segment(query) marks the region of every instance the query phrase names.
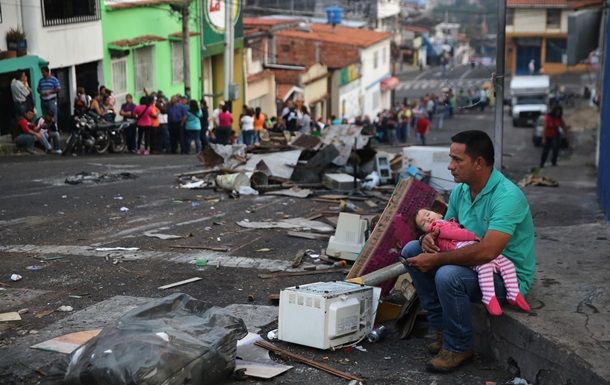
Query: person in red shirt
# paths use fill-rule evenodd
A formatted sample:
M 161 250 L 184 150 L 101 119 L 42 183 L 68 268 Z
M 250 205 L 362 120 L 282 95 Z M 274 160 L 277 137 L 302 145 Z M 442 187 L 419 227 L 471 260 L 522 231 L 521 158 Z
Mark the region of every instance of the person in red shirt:
M 562 107 L 557 105 L 552 108 L 551 113 L 546 115 L 544 121 L 544 129 L 542 137 L 543 150 L 539 168 L 543 168 L 546 162 L 550 150 L 552 149 L 552 153 L 551 162 L 553 166 L 557 166 L 557 161 L 561 139 L 561 127 L 566 128 L 562 115 Z
M 15 138 L 15 142 L 17 149 L 25 149 L 25 151 L 32 154 L 34 153 L 33 148 L 35 143 L 38 142 L 42 144 L 48 154 L 52 151 L 52 147 L 43 132 L 42 133 L 35 123 L 30 123 L 34 117 L 34 112 L 31 110 L 27 110 L 24 115 L 17 118 L 16 122 L 21 133 Z
M 416 127 L 416 143 L 419 145 L 425 146 L 426 144 L 426 135 L 428 134 L 430 126 L 430 121 L 425 115 L 421 115 L 417 120 Z
M 226 105 L 222 105 L 222 112 L 220 113 L 218 118 L 219 122 L 219 126 L 215 129 L 216 143 L 225 145 L 230 144 L 232 133 L 232 128 L 233 118 L 231 113 L 228 109 Z

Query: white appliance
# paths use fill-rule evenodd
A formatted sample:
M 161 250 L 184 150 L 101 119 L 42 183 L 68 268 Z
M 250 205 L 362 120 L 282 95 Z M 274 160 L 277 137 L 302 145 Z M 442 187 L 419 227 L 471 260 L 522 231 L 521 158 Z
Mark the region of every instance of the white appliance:
M 321 349 L 328 349 L 359 340 L 372 330 L 376 305 L 373 287 L 340 281 L 334 282 L 320 282 L 291 287 L 282 290 L 280 294 L 278 329 L 278 338 L 284 341 Z
M 450 172 L 447 168 L 450 160 L 449 155 L 449 147 L 431 146 L 411 146 L 403 148 L 403 156 L 405 164 L 414 166 L 426 171 L 431 171 L 430 186 L 439 191 L 451 191 L 456 184 Z
M 365 244 L 365 234 L 368 227 L 368 221 L 361 219 L 360 215 L 343 212 L 339 214 L 335 235 L 331 236 L 326 250 L 326 254 L 333 257 L 354 261 L 356 260 Z

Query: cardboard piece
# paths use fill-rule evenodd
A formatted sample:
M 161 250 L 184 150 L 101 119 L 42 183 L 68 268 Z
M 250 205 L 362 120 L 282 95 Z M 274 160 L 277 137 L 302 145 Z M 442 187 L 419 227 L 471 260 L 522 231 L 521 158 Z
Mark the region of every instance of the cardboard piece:
M 258 378 L 269 379 L 283 373 L 292 368 L 292 366 L 277 363 L 270 358 L 267 350 L 254 345 L 254 342 L 264 340 L 257 334 L 250 332 L 243 338 L 237 342 L 237 349 L 236 370 L 242 369 L 246 369 L 245 374 L 249 376 Z
M 18 312 L 8 312 L 6 313 L 0 313 L 0 322 L 17 321 L 21 320 L 21 317 Z
M 293 150 L 291 151 L 287 151 L 264 154 L 255 154 L 250 157 L 247 162 L 241 169 L 252 172 L 255 171 L 265 171 L 270 176 L 281 179 L 288 180 L 291 178 L 294 168 L 297 164 L 302 151 L 303 150 Z
M 34 345 L 30 348 L 48 351 L 69 354 L 88 341 L 99 334 L 102 329 L 95 329 L 78 332 L 63 335 Z
M 407 179 L 400 182 L 395 189 L 377 224 L 360 254 L 348 274 L 347 279 L 356 278 L 385 267 L 397 262 L 403 246 L 408 242 L 416 238 L 416 233 L 414 229 L 413 217 L 419 209 L 433 206 L 434 202 L 441 199 L 440 195 L 433 189 L 425 183 L 412 179 Z M 386 295 L 392 288 L 396 280 L 395 278 L 382 283 L 382 295 Z

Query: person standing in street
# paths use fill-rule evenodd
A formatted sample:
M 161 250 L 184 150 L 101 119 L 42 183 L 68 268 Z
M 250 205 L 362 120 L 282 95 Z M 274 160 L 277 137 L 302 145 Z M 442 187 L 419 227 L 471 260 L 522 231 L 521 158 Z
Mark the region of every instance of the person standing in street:
M 232 114 L 228 109 L 226 105 L 222 104 L 222 110 L 218 117 L 218 125 L 215 130 L 216 143 L 226 145 L 230 144 L 231 140 L 233 119 Z
M 44 65 L 41 69 L 43 77 L 39 82 L 37 90 L 40 95 L 42 112 L 44 114 L 50 113 L 56 122 L 58 117 L 58 109 L 57 98 L 61 88 L 60 82 L 56 77 L 52 76 L 48 67 Z
M 122 104 L 119 113 L 123 117 L 123 121 L 130 122 L 125 131 L 127 147 L 129 152 L 135 154 L 136 152 L 136 136 L 137 134 L 136 121 L 134 113 L 136 106 L 133 102 L 133 97 L 131 94 L 127 94 L 125 98 L 125 103 Z
M 559 150 L 561 143 L 561 133 L 562 127 L 564 130 L 566 126 L 563 118 L 562 111 L 562 107 L 556 104 L 552 109 L 550 114 L 547 114 L 544 119 L 544 128 L 542 138 L 543 149 L 540 164 L 540 168 L 544 167 L 550 151 L 552 150 L 551 162 L 552 166 L 556 166 L 558 157 Z
M 247 108 L 244 113 L 240 120 L 241 131 L 242 139 L 243 143 L 248 146 L 252 145 L 254 142 L 254 123 L 253 112 L 251 108 Z
M 482 294 L 476 272 L 470 267 L 490 262 L 500 253 L 512 262 L 516 268 L 519 291 L 526 296 L 534 280 L 536 268 L 536 256 L 533 221 L 528 201 L 521 189 L 494 168 L 494 148 L 490 137 L 483 131 L 471 130 L 458 133 L 451 138 L 449 169 L 457 185 L 451 192 L 445 219 L 453 219 L 480 237 L 479 242 L 451 251 L 441 252 L 436 243 L 439 230 L 427 234 L 420 240 L 409 241 L 402 250 L 401 259 L 410 275 L 422 305 L 427 311 L 428 322 L 437 333 L 437 340 L 428 346 L 428 351 L 435 355 L 428 363 L 426 369 L 435 372 L 451 372 L 473 358 L 473 330 L 470 302 L 481 302 Z M 499 303 L 507 303 L 507 290 L 499 274 L 494 274 L 493 282 Z
M 167 107 L 170 143 L 170 150 L 172 154 L 176 154 L 178 150 L 179 145 L 182 152 L 184 145 L 180 139 L 183 125 L 186 118 L 186 109 L 180 101 L 180 95 L 176 95 L 171 97 L 170 101 Z
M 184 129 L 185 129 L 185 146 L 183 154 L 190 154 L 191 145 L 194 140 L 197 155 L 201 152 L 201 120 L 202 114 L 197 101 L 195 100 L 190 100 L 189 105 L 189 109 L 186 113 L 186 117 Z
M 416 144 L 422 146 L 426 146 L 426 137 L 429 132 L 430 126 L 430 121 L 426 115 L 423 114 L 417 118 L 416 129 Z

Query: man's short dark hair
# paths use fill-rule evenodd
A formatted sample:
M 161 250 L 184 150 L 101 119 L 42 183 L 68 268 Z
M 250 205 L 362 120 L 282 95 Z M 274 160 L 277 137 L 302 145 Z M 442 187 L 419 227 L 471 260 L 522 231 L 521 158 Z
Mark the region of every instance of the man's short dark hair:
M 48 66 L 45 66 L 41 67 L 42 72 L 50 72 L 50 71 Z
M 466 147 L 465 151 L 471 158 L 475 159 L 480 156 L 485 160 L 488 166 L 493 166 L 494 162 L 494 148 L 493 143 L 487 133 L 479 130 L 469 130 L 460 132 L 451 138 L 452 142 L 464 144 Z

